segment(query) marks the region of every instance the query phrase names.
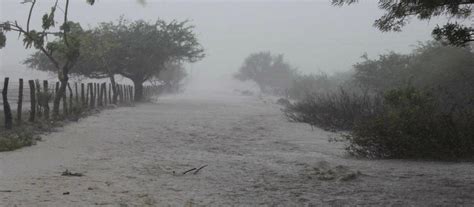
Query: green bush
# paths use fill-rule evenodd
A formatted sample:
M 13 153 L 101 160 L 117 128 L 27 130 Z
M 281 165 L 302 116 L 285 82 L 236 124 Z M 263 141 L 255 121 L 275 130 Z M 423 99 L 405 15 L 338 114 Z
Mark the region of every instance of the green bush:
M 0 152 L 5 151 L 9 151 L 21 148 L 21 147 L 35 145 L 36 141 L 40 139 L 37 135 L 34 134 L 32 130 L 24 129 L 20 130 L 18 130 L 8 131 L 0 133 Z
M 350 153 L 355 155 L 373 158 L 416 158 L 439 159 L 473 158 L 474 153 L 474 112 L 473 107 L 461 107 L 457 105 L 453 105 L 449 111 L 442 111 L 438 100 L 429 92 L 418 90 L 412 87 L 398 89 L 394 89 L 386 92 L 384 96 L 383 109 L 371 117 L 365 119 L 361 119 L 356 122 L 352 132 L 349 135 L 345 136 L 349 142 L 347 149 Z
M 290 121 L 307 123 L 313 126 L 320 127 L 327 130 L 349 130 L 353 128 L 355 122 L 366 117 L 370 116 L 380 109 L 381 103 L 381 97 L 374 95 L 370 95 L 367 93 L 351 93 L 341 88 L 338 92 L 328 93 L 322 93 L 307 95 L 306 98 L 293 104 L 287 106 L 284 110 L 285 115 Z

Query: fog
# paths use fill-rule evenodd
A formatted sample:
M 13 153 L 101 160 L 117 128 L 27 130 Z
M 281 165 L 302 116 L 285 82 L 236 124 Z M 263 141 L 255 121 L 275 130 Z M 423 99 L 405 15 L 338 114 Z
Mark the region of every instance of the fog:
M 84 28 L 93 27 L 99 22 L 114 21 L 122 15 L 126 18 L 134 20 L 141 19 L 153 21 L 159 18 L 167 20 L 190 20 L 194 26 L 200 42 L 205 48 L 206 57 L 202 61 L 186 66 L 193 81 L 192 88 L 212 88 L 220 84 L 218 80 L 229 80 L 231 74 L 237 70 L 247 55 L 253 52 L 266 51 L 284 54 L 286 59 L 300 71 L 306 73 L 323 71 L 330 73 L 349 70 L 353 64 L 360 60 L 360 56 L 366 52 L 370 58 L 391 50 L 403 53 L 410 51 L 417 42 L 431 39 L 431 30 L 436 24 L 445 20 L 435 19 L 425 23 L 414 20 L 399 33 L 383 33 L 372 26 L 374 20 L 383 14 L 372 1 L 366 1 L 352 6 L 340 7 L 332 6 L 329 0 L 301 1 L 207 1 L 203 0 L 173 1 L 158 1 L 148 0 L 146 5 L 142 5 L 133 0 L 99 0 L 93 7 L 80 0 L 74 0 L 71 6 L 69 19 L 80 23 Z M 0 75 L 15 78 L 31 76 L 45 78 L 45 74 L 27 69 L 20 63 L 34 50 L 25 50 L 20 39 L 12 32 L 7 35 L 8 40 L 5 48 L 0 51 Z M 13 20 L 26 21 L 28 5 L 20 4 L 20 0 L 2 0 L 0 4 L 0 20 Z M 40 3 L 34 14 L 33 22 L 36 26 L 40 24 L 40 18 L 54 1 L 46 0 Z
M 0 49 L 0 83 L 3 87 L 0 103 L 0 206 L 393 206 L 474 206 L 473 160 L 474 156 L 474 40 L 474 0 L 442 1 L 359 0 L 355 5 L 331 6 L 332 0 L 175 0 L 98 0 L 91 6 L 84 0 L 0 0 L 0 47 L 4 45 L 4 32 L 7 36 L 6 47 Z M 423 21 L 412 18 L 406 25 L 401 15 L 434 17 Z M 26 29 L 28 10 L 34 11 L 30 29 Z M 68 8 L 68 19 L 81 25 L 65 22 L 63 7 Z M 22 39 L 40 49 L 26 49 Z M 56 1 L 58 10 L 44 16 Z M 402 26 L 402 32 L 381 32 L 398 27 Z M 18 21 L 19 27 L 7 20 Z M 53 33 L 60 39 L 50 39 Z M 121 17 L 130 21 L 118 22 Z M 9 30 L 21 31 L 20 35 Z

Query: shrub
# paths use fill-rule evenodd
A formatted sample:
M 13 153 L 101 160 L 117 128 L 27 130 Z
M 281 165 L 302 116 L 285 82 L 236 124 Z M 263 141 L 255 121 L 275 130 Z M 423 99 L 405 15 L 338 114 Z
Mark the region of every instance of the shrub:
M 474 111 L 472 107 L 465 107 L 453 106 L 451 111 L 446 111 L 440 110 L 439 101 L 429 92 L 418 90 L 412 87 L 405 87 L 407 88 L 396 89 L 386 92 L 384 96 L 383 109 L 372 116 L 358 121 L 350 134 L 344 137 L 350 142 L 347 149 L 351 154 L 372 158 L 417 158 L 440 159 L 468 158 L 474 156 L 474 115 Z
M 0 133 L 0 152 L 5 151 L 9 151 L 21 148 L 21 147 L 34 145 L 39 138 L 38 136 L 34 134 L 32 130 L 26 129 L 25 128 L 20 130 L 7 131 Z
M 372 115 L 380 108 L 381 100 L 378 95 L 370 95 L 367 93 L 358 93 L 354 92 L 350 93 L 341 88 L 338 92 L 330 93 L 321 93 L 309 95 L 304 99 L 286 107 L 284 110 L 285 115 L 290 121 L 307 123 L 311 125 L 323 128 L 327 130 L 348 130 L 352 129 L 356 121 Z

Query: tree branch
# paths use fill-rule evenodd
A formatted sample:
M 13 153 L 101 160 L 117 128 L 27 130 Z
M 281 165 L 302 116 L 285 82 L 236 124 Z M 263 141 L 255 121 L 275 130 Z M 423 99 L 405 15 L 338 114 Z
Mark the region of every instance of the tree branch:
M 65 28 L 63 36 L 65 41 L 66 46 L 69 48 L 69 43 L 67 37 L 67 33 L 66 29 L 69 30 L 72 28 L 69 28 L 68 21 L 67 23 L 68 19 L 67 18 L 69 6 L 69 0 L 66 0 L 66 3 L 64 15 L 64 22 L 63 26 L 67 27 Z
M 33 10 L 36 3 L 36 0 L 33 0 L 30 9 L 27 22 L 27 30 L 25 31 L 29 32 L 29 30 L 30 22 Z

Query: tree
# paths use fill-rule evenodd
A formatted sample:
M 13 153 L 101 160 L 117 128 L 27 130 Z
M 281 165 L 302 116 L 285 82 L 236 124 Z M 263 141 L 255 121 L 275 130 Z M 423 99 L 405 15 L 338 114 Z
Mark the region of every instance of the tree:
M 194 62 L 204 58 L 204 52 L 193 31 L 193 26 L 188 26 L 186 21 L 181 22 L 175 21 L 168 23 L 160 19 L 153 24 L 140 20 L 131 23 L 121 17 L 117 23 L 101 23 L 97 28 L 82 33 L 80 50 L 82 55 L 78 60 L 75 69 L 71 71 L 74 74 L 80 75 L 91 78 L 104 78 L 109 77 L 114 84 L 114 75 L 119 74 L 133 81 L 135 88 L 135 101 L 141 101 L 143 92 L 143 83 L 159 75 L 161 71 L 166 69 L 167 65 L 172 62 L 178 62 L 185 61 Z M 43 60 L 45 59 L 44 54 L 36 53 L 24 62 L 30 66 L 40 70 L 51 71 L 51 65 Z M 173 70 L 178 67 L 171 67 Z
M 80 37 L 79 36 L 81 43 L 79 49 L 81 54 L 79 57 L 75 66 L 70 72 L 71 75 L 80 76 L 96 79 L 110 78 L 113 90 L 113 103 L 117 103 L 117 95 L 115 85 L 115 76 L 120 68 L 119 64 L 120 62 L 119 57 L 115 52 L 119 43 L 116 34 L 117 26 L 110 23 L 101 23 L 98 27 L 91 30 L 81 32 Z M 55 72 L 54 66 L 48 60 L 47 56 L 40 52 L 35 52 L 23 62 L 31 68 L 43 71 L 51 72 Z M 54 55 L 60 61 L 64 61 L 65 57 Z M 62 45 L 63 43 L 59 41 L 55 41 L 55 44 Z
M 254 53 L 248 56 L 239 70 L 234 76 L 237 79 L 243 81 L 250 80 L 255 82 L 259 87 L 262 92 L 283 93 L 289 88 L 293 79 L 297 75 L 296 69 L 288 63 L 284 61 L 284 56 L 281 54 L 277 55 L 273 55 L 269 52 L 260 52 L 258 53 Z
M 386 13 L 380 18 L 375 21 L 374 26 L 384 32 L 391 31 L 401 31 L 401 28 L 409 22 L 410 17 L 414 16 L 421 20 L 427 20 L 437 16 L 447 16 L 456 19 L 467 19 L 471 16 L 474 3 L 474 0 L 379 0 L 379 8 L 386 10 Z M 474 40 L 474 28 L 465 26 L 457 22 L 449 23 L 440 27 L 439 25 L 433 30 L 432 34 L 435 39 L 444 41 L 449 44 L 457 46 L 464 46 L 468 43 Z M 357 3 L 359 0 L 332 0 L 332 4 L 340 6 L 347 4 L 347 5 Z
M 450 103 L 455 103 L 459 106 L 465 106 L 474 104 L 474 53 L 467 48 L 443 45 L 438 42 L 433 41 L 421 44 L 413 51 L 409 54 L 400 54 L 392 52 L 380 55 L 377 59 L 369 59 L 365 57 L 363 61 L 354 65 L 355 73 L 353 77 L 355 83 L 365 86 L 365 89 L 377 92 L 385 92 L 394 89 L 399 89 L 407 86 L 422 90 L 431 90 L 441 101 L 440 103 L 449 102 L 444 105 L 451 106 Z
M 363 61 L 358 63 L 354 64 L 355 73 L 353 77 L 356 85 L 362 86 L 363 89 L 370 89 L 377 92 L 386 91 L 386 90 L 396 88 L 408 83 L 408 77 L 410 77 L 408 68 L 413 55 L 398 54 L 394 52 L 389 53 L 380 55 L 378 59 L 374 60 L 369 59 L 366 55 L 362 56 Z
M 56 26 L 56 11 L 59 6 L 59 0 L 57 0 L 51 8 L 50 12 L 43 15 L 41 29 L 35 30 L 30 28 L 31 18 L 37 2 L 37 0 L 24 0 L 22 4 L 31 4 L 29 9 L 27 21 L 24 27 L 16 21 L 8 21 L 0 23 L 0 48 L 4 47 L 6 42 L 6 37 L 4 32 L 13 31 L 18 32 L 23 38 L 24 45 L 26 49 L 33 47 L 45 55 L 57 72 L 61 85 L 58 94 L 64 94 L 67 86 L 69 72 L 76 62 L 79 56 L 79 47 L 80 43 L 78 37 L 81 33 L 82 29 L 79 24 L 72 22 L 68 20 L 69 4 L 70 0 L 65 0 L 62 8 L 64 12 L 62 23 L 58 29 L 58 31 L 52 31 Z M 60 95 L 55 97 L 53 108 L 53 117 L 58 118 L 59 116 L 59 106 L 62 96 Z M 94 4 L 94 0 L 86 0 L 87 3 Z M 49 41 L 49 36 L 56 37 L 51 41 Z M 62 57 L 59 60 L 58 56 Z M 73 33 L 76 35 L 71 35 Z
M 188 25 L 188 21 L 184 21 L 180 22 L 175 20 L 168 23 L 159 19 L 155 23 L 151 23 L 140 20 L 131 23 L 124 21 L 117 31 L 120 43 L 116 51 L 122 59 L 119 63 L 122 69 L 117 72 L 121 75 L 128 78 L 133 81 L 135 88 L 135 101 L 141 101 L 143 97 L 143 83 L 158 75 L 161 71 L 165 69 L 165 64 L 171 61 L 180 61 L 195 62 L 204 58 L 204 51 L 193 31 L 194 27 Z

